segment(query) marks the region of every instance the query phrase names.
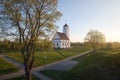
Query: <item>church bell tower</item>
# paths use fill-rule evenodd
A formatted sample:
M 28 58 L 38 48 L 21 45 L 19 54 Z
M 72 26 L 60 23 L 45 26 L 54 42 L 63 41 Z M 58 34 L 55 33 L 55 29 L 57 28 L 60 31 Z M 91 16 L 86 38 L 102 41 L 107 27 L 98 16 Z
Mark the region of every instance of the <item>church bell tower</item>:
M 66 23 L 63 27 L 63 32 L 69 39 L 69 27 Z

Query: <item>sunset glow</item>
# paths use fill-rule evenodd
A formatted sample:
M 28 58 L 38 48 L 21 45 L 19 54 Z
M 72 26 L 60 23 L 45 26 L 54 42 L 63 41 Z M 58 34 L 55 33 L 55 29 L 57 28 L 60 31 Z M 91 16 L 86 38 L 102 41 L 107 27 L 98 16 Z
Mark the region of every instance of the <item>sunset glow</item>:
M 74 0 L 59 0 L 58 7 L 58 8 L 63 14 L 63 15 L 60 20 L 60 21 L 57 22 L 58 27 L 59 25 L 59 30 L 62 31 L 62 28 L 65 23 L 65 22 L 69 25 L 70 29 L 70 34 L 71 42 L 83 42 L 83 40 L 87 32 L 91 29 L 95 29 L 101 32 L 105 35 L 106 39 L 107 42 L 111 42 L 118 41 L 120 42 L 120 0 Z

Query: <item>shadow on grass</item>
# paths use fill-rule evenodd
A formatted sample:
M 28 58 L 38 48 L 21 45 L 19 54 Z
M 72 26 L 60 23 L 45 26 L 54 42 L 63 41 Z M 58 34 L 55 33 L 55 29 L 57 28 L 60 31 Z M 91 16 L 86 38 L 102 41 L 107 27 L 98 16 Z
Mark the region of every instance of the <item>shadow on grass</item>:
M 120 80 L 120 56 L 119 52 L 117 55 L 116 53 L 114 54 L 110 52 L 106 51 L 99 51 L 99 52 L 88 54 L 90 55 L 84 56 L 84 57 L 80 59 L 75 59 L 79 61 L 79 64 L 70 71 L 68 75 L 64 76 L 67 77 L 64 79 L 69 80 Z
M 63 80 L 64 76 L 65 73 L 67 73 L 63 71 L 51 70 L 43 70 L 45 71 L 40 71 L 40 73 L 45 74 L 47 76 L 52 78 L 52 80 Z
M 67 58 L 67 56 L 62 53 L 58 50 L 55 51 L 61 56 L 65 58 Z
M 0 69 L 0 75 L 3 75 L 16 72 L 20 71 L 16 68 L 10 68 L 6 69 Z
M 79 64 L 77 65 L 71 70 L 67 72 L 57 71 L 49 70 L 43 71 L 41 72 L 49 77 L 53 78 L 53 80 L 120 80 L 120 54 L 119 52 L 107 51 L 98 51 L 98 52 L 87 54 L 89 55 L 85 55 L 81 57 L 79 57 L 75 59 L 73 59 L 79 61 Z
M 10 79 L 6 79 L 9 80 L 26 80 L 25 77 L 26 76 L 20 76 L 18 77 L 12 78 Z M 42 80 L 38 78 L 32 75 L 32 80 Z

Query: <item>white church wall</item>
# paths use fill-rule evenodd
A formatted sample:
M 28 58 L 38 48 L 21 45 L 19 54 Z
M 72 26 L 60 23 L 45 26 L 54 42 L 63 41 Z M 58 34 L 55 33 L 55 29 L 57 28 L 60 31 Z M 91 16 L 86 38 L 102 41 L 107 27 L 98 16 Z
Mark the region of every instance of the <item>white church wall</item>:
M 60 48 L 61 44 L 60 46 L 60 40 L 53 40 L 53 43 L 55 44 L 53 44 L 55 48 Z
M 63 40 L 61 40 L 61 48 L 64 48 Z
M 70 41 L 68 40 L 61 40 L 57 39 L 59 40 L 55 39 L 57 40 L 53 40 L 53 44 L 55 48 L 70 48 Z
M 70 42 L 71 41 L 67 40 L 67 47 L 70 48 Z
M 55 34 L 54 38 L 53 39 L 53 44 L 55 48 L 60 48 L 60 36 L 59 38 L 58 34 Z
M 65 40 L 61 40 L 61 46 L 62 48 L 66 48 L 65 45 Z
M 61 48 L 69 48 L 70 47 L 70 43 L 69 40 L 61 40 Z

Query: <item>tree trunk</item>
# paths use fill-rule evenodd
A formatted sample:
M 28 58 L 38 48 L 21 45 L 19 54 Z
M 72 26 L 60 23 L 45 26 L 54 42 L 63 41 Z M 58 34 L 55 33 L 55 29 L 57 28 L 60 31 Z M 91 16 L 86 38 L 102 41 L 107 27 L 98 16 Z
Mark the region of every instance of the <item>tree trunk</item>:
M 32 80 L 31 74 L 32 66 L 33 68 L 34 59 L 34 55 L 30 57 L 32 58 L 30 60 L 28 57 L 24 60 L 25 72 L 26 80 Z
M 34 58 L 34 56 L 30 56 L 33 58 L 30 60 L 27 55 L 27 59 L 24 60 L 25 72 L 26 80 L 32 80 L 31 74 L 31 70 L 33 66 Z
M 35 47 L 32 45 L 25 45 L 25 47 L 21 49 L 22 55 L 23 53 L 24 60 L 25 74 L 26 80 L 32 80 L 31 74 L 32 66 L 33 68 L 34 58 L 34 51 Z
M 25 70 L 26 80 L 32 80 L 31 74 L 31 70 L 28 70 L 27 66 Z

